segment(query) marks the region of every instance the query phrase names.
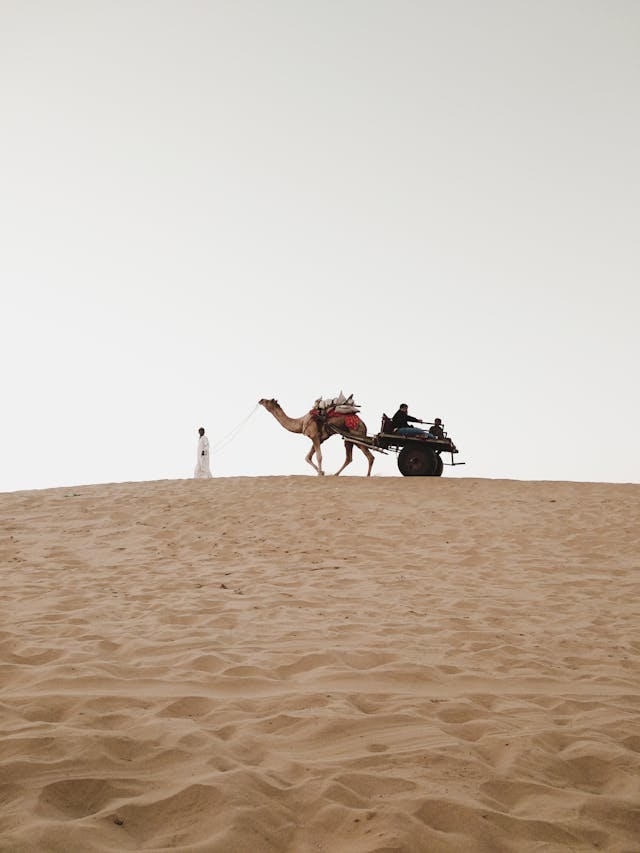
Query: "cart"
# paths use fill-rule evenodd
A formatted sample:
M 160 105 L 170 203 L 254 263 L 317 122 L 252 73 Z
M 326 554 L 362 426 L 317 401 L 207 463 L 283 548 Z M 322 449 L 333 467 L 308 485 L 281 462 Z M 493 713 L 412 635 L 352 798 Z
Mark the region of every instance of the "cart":
M 397 461 L 398 467 L 403 476 L 442 476 L 445 464 L 455 465 L 464 463 L 454 461 L 454 455 L 459 452 L 451 440 L 445 439 L 432 439 L 419 436 L 408 436 L 380 433 L 374 437 L 377 447 L 396 452 L 398 456 Z M 451 454 L 451 463 L 445 463 L 441 454 Z
M 378 452 L 392 451 L 398 454 L 397 464 L 402 476 L 442 476 L 444 464 L 452 466 L 466 464 L 454 461 L 454 455 L 459 453 L 452 440 L 444 432 L 444 439 L 428 438 L 424 436 L 410 436 L 393 433 L 391 426 L 391 420 L 383 413 L 380 432 L 373 436 L 359 436 L 331 427 L 333 431 L 339 434 L 346 440 Z M 450 454 L 451 462 L 444 462 L 442 454 Z

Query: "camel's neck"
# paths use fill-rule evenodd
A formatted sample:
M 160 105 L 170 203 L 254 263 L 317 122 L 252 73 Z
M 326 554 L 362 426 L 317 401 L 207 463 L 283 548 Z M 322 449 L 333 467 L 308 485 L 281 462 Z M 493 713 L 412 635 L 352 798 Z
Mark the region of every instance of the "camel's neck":
M 276 419 L 285 429 L 294 433 L 301 433 L 303 430 L 303 418 L 289 418 L 280 407 L 276 407 L 271 413 Z

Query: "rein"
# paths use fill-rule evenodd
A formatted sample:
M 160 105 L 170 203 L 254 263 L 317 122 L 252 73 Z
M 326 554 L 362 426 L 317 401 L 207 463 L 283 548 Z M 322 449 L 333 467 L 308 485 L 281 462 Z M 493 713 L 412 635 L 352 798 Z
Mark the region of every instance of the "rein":
M 249 414 L 226 435 L 217 442 L 211 448 L 211 452 L 215 451 L 219 452 L 220 450 L 225 448 L 232 443 L 242 429 L 250 419 L 259 407 L 259 404 L 256 404 Z

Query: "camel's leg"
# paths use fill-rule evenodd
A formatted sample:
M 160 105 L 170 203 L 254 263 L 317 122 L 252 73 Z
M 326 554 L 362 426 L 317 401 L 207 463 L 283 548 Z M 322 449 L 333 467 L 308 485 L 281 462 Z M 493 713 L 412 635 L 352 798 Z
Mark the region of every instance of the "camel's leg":
M 320 445 L 320 440 L 317 438 L 312 438 L 312 447 L 305 460 L 317 471 L 318 475 L 324 475 L 324 471 L 322 469 L 322 457 Z M 318 464 L 316 465 L 313 460 L 314 453 Z
M 337 476 L 352 462 L 353 450 L 353 442 L 344 441 L 345 446 L 346 456 L 345 461 L 342 466 L 334 475 Z
M 369 449 L 363 446 L 359 445 L 359 448 L 363 453 L 366 457 L 368 462 L 368 467 L 367 476 L 370 477 L 372 468 L 374 461 L 374 456 L 369 450 Z

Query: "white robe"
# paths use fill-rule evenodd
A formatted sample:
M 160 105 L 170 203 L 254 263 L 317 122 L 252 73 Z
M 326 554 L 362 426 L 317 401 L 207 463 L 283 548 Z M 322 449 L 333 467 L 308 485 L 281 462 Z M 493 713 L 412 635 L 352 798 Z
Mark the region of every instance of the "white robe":
M 212 478 L 212 474 L 210 469 L 209 454 L 209 442 L 206 435 L 199 438 L 197 454 L 197 462 L 194 474 L 194 478 Z

